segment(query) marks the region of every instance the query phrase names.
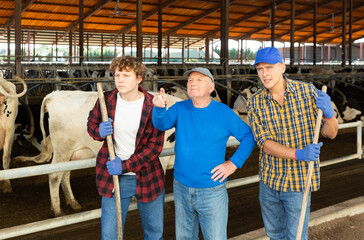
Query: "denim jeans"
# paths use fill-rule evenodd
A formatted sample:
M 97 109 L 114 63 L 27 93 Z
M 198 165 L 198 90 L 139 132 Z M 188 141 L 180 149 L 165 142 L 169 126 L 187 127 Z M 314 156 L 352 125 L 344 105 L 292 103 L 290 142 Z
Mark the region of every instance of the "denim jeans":
M 301 208 L 304 192 L 294 192 L 290 191 L 286 192 L 278 191 L 272 189 L 260 181 L 259 190 L 259 200 L 266 233 L 269 238 L 273 240 L 283 239 L 286 240 L 295 240 L 297 232 L 301 210 Z M 311 198 L 311 193 L 309 193 L 301 240 L 308 240 L 308 228 Z
M 201 229 L 205 240 L 222 240 L 227 239 L 228 204 L 228 196 L 225 183 L 209 188 L 191 188 L 184 185 L 174 179 L 173 187 L 175 203 L 175 218 L 176 240 L 193 240 L 198 239 L 199 229 L 199 224 L 201 225 Z
M 140 213 L 145 240 L 159 240 L 163 239 L 163 211 L 165 190 L 155 199 L 151 202 L 145 203 L 137 201 L 137 206 Z M 117 240 L 117 224 L 115 204 L 115 197 L 112 198 L 102 197 L 101 227 L 101 234 L 102 240 Z M 128 209 L 133 196 L 136 194 L 136 179 L 135 175 L 122 175 L 119 180 L 121 201 L 123 231 Z

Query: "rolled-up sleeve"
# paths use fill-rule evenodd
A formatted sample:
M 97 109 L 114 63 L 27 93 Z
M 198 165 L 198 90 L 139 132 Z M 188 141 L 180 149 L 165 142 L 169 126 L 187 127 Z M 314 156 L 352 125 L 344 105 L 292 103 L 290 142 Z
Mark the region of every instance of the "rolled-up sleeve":
M 273 136 L 272 135 L 269 130 L 264 125 L 261 119 L 257 113 L 256 111 L 257 111 L 253 106 L 253 104 L 250 99 L 249 99 L 247 107 L 248 116 L 250 124 L 254 137 L 255 141 L 256 141 L 259 148 L 262 149 L 263 145 L 266 140 L 274 140 Z

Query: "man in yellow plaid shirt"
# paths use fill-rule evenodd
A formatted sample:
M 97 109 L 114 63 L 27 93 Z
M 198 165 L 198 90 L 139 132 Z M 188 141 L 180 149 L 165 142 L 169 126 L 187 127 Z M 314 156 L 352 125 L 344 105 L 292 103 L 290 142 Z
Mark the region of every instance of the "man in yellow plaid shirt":
M 304 185 L 308 170 L 309 161 L 314 161 L 314 169 L 312 178 L 311 191 L 316 191 L 320 188 L 319 165 L 318 159 L 322 142 L 313 145 L 314 132 L 318 109 L 322 110 L 325 118 L 323 122 L 322 133 L 325 137 L 332 139 L 336 137 L 338 126 L 331 104 L 331 99 L 327 94 L 317 89 L 311 84 L 288 79 L 283 75 L 286 69 L 279 50 L 273 47 L 268 47 L 258 51 L 255 62 L 257 73 L 264 87 L 254 94 L 248 102 L 248 115 L 254 136 L 260 149 L 259 164 L 259 176 L 260 180 L 259 195 L 261 210 L 267 236 L 271 239 L 296 239 L 296 235 L 299 221 L 302 201 L 304 193 Z M 305 220 L 303 228 L 302 239 L 308 239 L 308 224 L 311 199 L 311 193 L 309 195 Z

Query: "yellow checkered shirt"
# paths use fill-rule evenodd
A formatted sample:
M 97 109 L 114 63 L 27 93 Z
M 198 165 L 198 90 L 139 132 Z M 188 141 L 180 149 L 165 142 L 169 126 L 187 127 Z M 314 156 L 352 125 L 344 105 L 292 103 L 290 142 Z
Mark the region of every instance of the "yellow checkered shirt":
M 266 153 L 262 150 L 263 145 L 266 140 L 271 140 L 291 148 L 303 148 L 313 142 L 314 133 L 318 109 L 316 107 L 317 90 L 312 84 L 291 80 L 286 78 L 286 90 L 284 96 L 283 106 L 279 105 L 266 88 L 264 87 L 254 94 L 248 102 L 247 109 L 251 127 L 260 150 L 259 163 L 259 177 L 262 182 L 271 188 L 280 191 L 286 192 L 289 190 L 296 192 L 303 192 L 309 166 L 308 162 L 300 161 L 293 159 L 285 159 L 273 156 Z M 311 191 L 316 191 L 320 188 L 319 162 L 315 162 L 314 167 L 311 184 Z

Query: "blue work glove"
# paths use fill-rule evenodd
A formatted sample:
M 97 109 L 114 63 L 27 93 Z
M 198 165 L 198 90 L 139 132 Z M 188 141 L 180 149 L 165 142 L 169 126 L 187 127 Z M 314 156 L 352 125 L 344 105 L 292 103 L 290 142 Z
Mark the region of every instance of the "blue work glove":
M 317 161 L 320 154 L 320 149 L 323 144 L 321 141 L 320 143 L 316 144 L 311 144 L 302 149 L 296 149 L 295 156 L 296 154 L 296 159 L 302 161 Z
M 108 171 L 110 175 L 121 175 L 122 171 L 122 166 L 121 159 L 117 156 L 115 156 L 115 159 L 110 161 L 106 161 L 108 162 L 106 163 Z
M 112 134 L 113 133 L 113 129 L 112 124 L 111 125 L 112 120 L 113 119 L 109 118 L 109 121 L 104 121 L 100 123 L 99 128 L 99 133 L 102 138 L 106 138 L 105 137 Z
M 329 95 L 325 93 L 320 90 L 318 90 L 318 96 L 316 100 L 316 104 L 318 109 L 319 107 L 322 111 L 325 117 L 325 118 L 330 119 L 334 116 L 334 111 L 331 104 L 331 99 Z

